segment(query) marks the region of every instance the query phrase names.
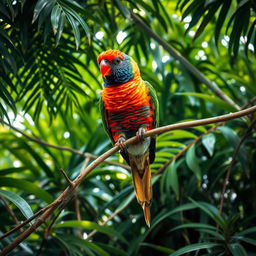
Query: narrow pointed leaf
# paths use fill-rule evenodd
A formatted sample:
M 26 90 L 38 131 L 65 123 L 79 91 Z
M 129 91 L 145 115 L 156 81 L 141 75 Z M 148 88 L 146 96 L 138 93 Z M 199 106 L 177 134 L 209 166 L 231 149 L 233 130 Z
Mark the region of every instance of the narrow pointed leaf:
M 183 255 L 190 252 L 197 251 L 204 249 L 208 249 L 216 247 L 218 247 L 221 245 L 217 243 L 205 242 L 207 243 L 198 243 L 186 246 L 169 255 L 170 256 L 176 256 Z
M 26 218 L 31 218 L 29 217 L 33 216 L 33 212 L 30 206 L 29 205 L 23 198 L 16 194 L 10 191 L 4 190 L 0 190 L 0 196 L 4 197 L 10 201 L 18 207 L 22 213 Z

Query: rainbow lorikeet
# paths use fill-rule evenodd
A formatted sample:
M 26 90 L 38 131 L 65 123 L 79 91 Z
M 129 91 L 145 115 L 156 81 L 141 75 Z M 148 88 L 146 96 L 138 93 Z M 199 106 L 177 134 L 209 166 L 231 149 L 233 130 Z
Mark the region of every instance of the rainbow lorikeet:
M 155 156 L 155 137 L 151 137 L 143 138 L 144 131 L 155 128 L 158 124 L 158 100 L 154 88 L 147 82 L 142 79 L 140 75 L 140 71 L 137 64 L 132 58 L 118 50 L 108 50 L 99 54 L 98 61 L 104 81 L 102 95 L 100 102 L 101 111 L 104 127 L 112 142 L 120 146 L 120 153 L 126 161 L 131 167 L 132 174 L 136 196 L 139 203 L 143 208 L 145 220 L 148 226 L 150 225 L 150 207 L 152 199 L 151 178 L 151 173 L 149 164 L 154 162 Z M 139 141 L 124 148 L 124 140 L 137 135 Z

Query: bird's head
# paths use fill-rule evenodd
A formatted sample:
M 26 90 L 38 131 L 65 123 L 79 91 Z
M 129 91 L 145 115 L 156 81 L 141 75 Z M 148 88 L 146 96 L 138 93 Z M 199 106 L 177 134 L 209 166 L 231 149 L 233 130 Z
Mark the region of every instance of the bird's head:
M 135 77 L 136 76 L 140 75 L 138 66 L 137 65 L 135 61 L 130 57 L 122 52 L 118 50 L 108 50 L 101 53 L 98 58 L 98 63 L 100 67 L 100 71 L 104 80 L 104 86 L 108 86 L 122 84 L 129 81 Z

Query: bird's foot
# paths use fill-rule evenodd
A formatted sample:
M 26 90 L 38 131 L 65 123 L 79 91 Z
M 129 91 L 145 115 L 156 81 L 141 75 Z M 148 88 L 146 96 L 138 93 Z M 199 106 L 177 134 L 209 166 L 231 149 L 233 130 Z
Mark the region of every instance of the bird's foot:
M 146 129 L 142 127 L 140 127 L 136 133 L 137 140 L 140 142 L 143 142 L 144 140 L 144 134 L 146 131 Z
M 115 145 L 119 147 L 121 153 L 122 152 L 123 152 L 127 150 L 127 146 L 123 143 L 126 141 L 125 137 L 121 136 L 120 136 L 117 141 Z

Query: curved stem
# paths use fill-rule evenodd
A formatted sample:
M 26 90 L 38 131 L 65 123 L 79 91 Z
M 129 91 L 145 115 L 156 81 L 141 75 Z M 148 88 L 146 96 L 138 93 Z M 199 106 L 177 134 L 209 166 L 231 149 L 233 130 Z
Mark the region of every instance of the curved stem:
M 225 195 L 229 181 L 232 170 L 234 165 L 236 161 L 236 158 L 243 143 L 249 134 L 250 134 L 256 123 L 256 118 L 249 127 L 246 132 L 241 139 L 234 152 L 232 158 L 232 160 L 228 168 L 225 179 L 223 185 L 220 201 L 219 210 L 219 214 L 221 217 L 222 213 L 224 204 Z
M 5 248 L 3 250 L 0 255 L 3 256 L 11 251 L 19 244 L 24 240 L 32 233 L 43 223 L 44 223 L 54 210 L 62 203 L 72 196 L 76 189 L 90 172 L 100 164 L 100 163 L 119 150 L 119 146 L 114 146 L 114 147 L 98 157 L 98 158 L 85 168 L 81 172 L 79 176 L 74 180 L 72 182 L 73 186 L 68 186 L 56 200 L 52 204 L 51 202 L 52 207 L 47 206 L 47 210 L 43 212 L 43 214 L 28 228 L 22 233 L 11 243 Z M 233 113 L 215 117 L 198 120 L 174 124 L 161 127 L 148 131 L 143 135 L 146 137 L 153 136 L 158 134 L 177 129 L 181 129 L 203 125 L 222 122 L 237 118 L 256 112 L 256 106 Z M 131 138 L 123 143 L 127 146 L 137 141 L 137 136 Z

